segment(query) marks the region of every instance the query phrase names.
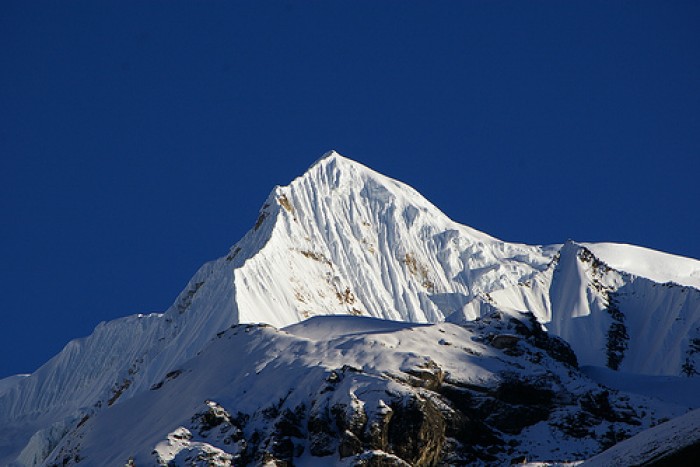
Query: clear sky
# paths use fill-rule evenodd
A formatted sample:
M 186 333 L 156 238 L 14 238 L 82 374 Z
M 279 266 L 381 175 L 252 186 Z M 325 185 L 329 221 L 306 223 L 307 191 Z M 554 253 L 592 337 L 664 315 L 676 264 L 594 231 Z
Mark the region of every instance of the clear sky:
M 222 255 L 251 227 L 272 186 L 288 183 L 330 148 L 414 187 L 454 219 L 505 240 L 541 244 L 575 240 L 631 243 L 700 259 L 700 2 L 649 1 L 417 1 L 274 1 L 260 2 L 172 1 L 74 1 L 32 2 L 5 0 L 0 5 L 0 318 L 0 377 L 36 369 L 73 338 L 88 335 L 98 322 L 130 314 L 166 310 L 201 263 Z

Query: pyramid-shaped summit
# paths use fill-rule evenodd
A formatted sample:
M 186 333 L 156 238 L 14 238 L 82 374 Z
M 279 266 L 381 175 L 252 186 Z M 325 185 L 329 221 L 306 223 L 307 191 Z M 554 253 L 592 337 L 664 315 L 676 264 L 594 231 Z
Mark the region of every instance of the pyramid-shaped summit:
M 508 244 L 452 221 L 411 187 L 375 172 L 334 152 L 330 152 L 288 186 L 275 188 L 261 212 L 256 229 L 231 250 L 243 252 L 252 238 L 258 238 L 254 253 L 234 273 L 238 319 L 244 322 L 266 322 L 280 327 L 319 314 L 352 314 L 415 322 L 435 322 L 460 309 L 475 296 L 524 281 L 545 268 L 555 252 L 537 247 Z M 259 231 L 265 232 L 265 240 L 255 236 Z
M 164 314 L 136 315 L 100 324 L 89 337 L 73 342 L 35 374 L 7 390 L 0 398 L 0 416 L 21 417 L 39 411 L 62 414 L 112 393 L 115 381 L 131 380 L 125 394 L 147 389 L 180 363 L 194 356 L 214 335 L 236 323 L 264 323 L 282 327 L 316 315 L 347 314 L 414 322 L 436 322 L 458 310 L 477 295 L 519 283 L 544 270 L 555 252 L 536 247 L 506 243 L 452 221 L 408 185 L 390 179 L 331 150 L 287 186 L 273 188 L 250 231 L 223 257 L 203 265 Z M 138 372 L 139 378 L 127 377 Z

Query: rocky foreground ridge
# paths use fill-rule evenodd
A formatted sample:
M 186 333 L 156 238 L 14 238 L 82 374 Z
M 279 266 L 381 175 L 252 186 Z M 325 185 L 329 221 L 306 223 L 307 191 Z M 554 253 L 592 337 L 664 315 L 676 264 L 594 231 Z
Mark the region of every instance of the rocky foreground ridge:
M 265 325 L 240 324 L 220 333 L 202 353 L 141 394 L 111 408 L 84 416 L 47 459 L 48 464 L 67 465 L 97 459 L 109 466 L 127 462 L 138 465 L 312 465 L 313 459 L 326 465 L 502 465 L 534 458 L 582 460 L 667 418 L 681 413 L 681 409 L 636 396 L 622 394 L 594 383 L 579 372 L 575 355 L 565 342 L 543 331 L 532 315 L 509 316 L 495 312 L 464 326 L 450 324 L 418 325 L 354 317 L 317 317 L 282 330 Z M 107 439 L 130 440 L 111 444 Z

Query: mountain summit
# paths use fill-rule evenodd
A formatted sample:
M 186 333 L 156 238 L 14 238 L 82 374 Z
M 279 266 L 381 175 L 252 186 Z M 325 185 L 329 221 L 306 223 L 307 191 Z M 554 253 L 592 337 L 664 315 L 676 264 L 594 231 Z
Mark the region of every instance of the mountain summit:
M 37 465 L 50 457 L 60 443 L 67 450 L 66 436 L 95 416 L 113 405 L 137 398 L 181 374 L 183 366 L 199 355 L 232 326 L 244 323 L 263 323 L 279 328 L 324 315 L 352 315 L 357 320 L 376 318 L 414 324 L 448 322 L 467 327 L 486 318 L 512 319 L 540 326 L 569 343 L 576 357 L 563 360 L 647 375 L 698 375 L 700 362 L 700 262 L 625 245 L 566 242 L 562 245 L 532 246 L 505 242 L 453 221 L 413 189 L 330 150 L 287 186 L 272 189 L 250 231 L 222 257 L 201 267 L 169 309 L 162 314 L 136 315 L 98 325 L 91 336 L 70 342 L 64 350 L 29 377 L 0 380 L 0 426 L 7 427 L 0 441 L 0 464 Z M 286 342 L 287 338 L 274 335 L 273 341 Z M 275 358 L 273 350 L 265 351 L 266 358 Z
M 303 175 L 286 187 L 277 187 L 268 198 L 252 232 L 232 249 L 231 256 L 242 255 L 246 260 L 236 271 L 234 277 L 239 320 L 245 322 L 262 322 L 282 326 L 319 314 L 353 314 L 415 322 L 437 322 L 458 309 L 477 294 L 517 284 L 544 269 L 554 254 L 554 250 L 505 243 L 473 229 L 454 223 L 412 188 L 375 172 L 332 151 L 319 160 Z M 255 243 L 254 254 L 246 255 L 250 243 Z

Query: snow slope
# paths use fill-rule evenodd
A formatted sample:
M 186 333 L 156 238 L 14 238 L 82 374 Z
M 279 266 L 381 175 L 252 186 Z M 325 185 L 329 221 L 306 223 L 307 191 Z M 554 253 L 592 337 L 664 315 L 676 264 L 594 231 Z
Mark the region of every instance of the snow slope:
M 436 322 L 458 309 L 477 294 L 503 288 L 527 279 L 546 267 L 555 252 L 538 247 L 506 243 L 452 221 L 413 189 L 332 152 L 325 156 L 287 187 L 277 187 L 261 212 L 260 229 L 271 223 L 269 240 L 265 247 L 235 271 L 236 297 L 241 322 L 265 322 L 277 326 L 283 326 L 317 314 L 353 314 L 416 322 Z
M 143 393 L 200 352 L 216 334 L 236 323 L 268 323 L 280 328 L 317 315 L 355 315 L 417 323 L 472 320 L 494 309 L 531 311 L 554 333 L 570 341 L 582 363 L 603 366 L 612 362 L 625 371 L 653 374 L 693 373 L 700 362 L 700 299 L 695 284 L 697 262 L 646 250 L 625 258 L 632 247 L 603 244 L 584 246 L 572 242 L 546 247 L 507 243 L 452 221 L 410 187 L 330 151 L 287 187 L 276 187 L 269 196 L 251 230 L 224 256 L 201 267 L 169 309 L 162 314 L 136 315 L 100 324 L 89 337 L 70 342 L 64 350 L 29 377 L 3 380 L 0 386 L 0 425 L 5 428 L 0 441 L 0 466 L 21 456 L 21 465 L 32 465 L 50 453 L 70 427 L 108 407 Z M 635 274 L 614 268 L 595 256 L 595 252 Z M 661 284 L 641 277 L 672 279 L 676 284 Z
M 608 450 L 579 465 L 594 467 L 629 467 L 639 465 L 692 465 L 697 462 L 700 451 L 700 409 L 698 409 L 645 431 L 616 445 Z
M 28 374 L 21 374 L 17 375 L 14 375 L 6 378 L 0 379 L 0 395 L 6 392 L 15 385 L 25 378 L 29 376 Z
M 700 289 L 700 261 L 632 245 L 612 243 L 581 243 L 597 257 L 613 268 L 619 270 L 660 283 L 671 282 Z
M 671 282 L 661 283 L 614 268 L 594 255 L 593 250 L 619 261 L 631 247 L 623 246 L 618 253 L 614 244 L 579 244 L 568 240 L 545 271 L 518 285 L 483 294 L 449 320 L 458 322 L 478 316 L 484 304 L 507 310 L 531 311 L 551 332 L 565 339 L 574 349 L 582 364 L 622 370 L 626 372 L 653 375 L 695 375 L 700 367 L 700 290 Z M 658 266 L 657 278 L 677 277 L 680 272 L 690 270 L 695 261 L 644 250 L 638 266 L 631 268 L 639 273 L 644 272 L 648 260 L 655 259 Z M 675 276 L 662 271 L 673 271 L 676 265 L 680 265 Z M 632 255 L 630 261 L 638 257 Z
M 683 409 L 650 403 L 646 399 L 608 393 L 569 366 L 544 353 L 522 334 L 514 347 L 501 349 L 485 336 L 514 331 L 505 319 L 479 323 L 469 328 L 449 324 L 415 325 L 372 318 L 334 316 L 313 318 L 280 331 L 269 326 L 239 325 L 219 334 L 200 354 L 184 364 L 151 389 L 93 415 L 65 437 L 48 459 L 49 464 L 76 464 L 124 465 L 130 458 L 135 465 L 146 466 L 172 461 L 174 465 L 190 465 L 185 459 L 207 459 L 215 465 L 259 465 L 265 460 L 293 461 L 295 465 L 309 465 L 316 459 L 326 465 L 353 465 L 365 456 L 395 456 L 396 465 L 414 465 L 427 459 L 468 462 L 472 465 L 501 464 L 525 454 L 531 459 L 576 458 L 600 451 L 599 436 L 612 428 L 636 433 L 662 417 L 683 413 Z M 582 409 L 577 401 L 602 395 L 609 404 L 606 420 L 588 411 L 586 431 L 568 425 Z M 483 439 L 449 427 L 449 419 L 462 417 L 459 407 L 468 412 Z M 421 443 L 401 443 L 419 432 Z M 530 413 L 521 405 L 528 396 L 533 400 Z M 507 393 L 514 388 L 534 394 L 527 396 Z M 520 419 L 514 427 L 512 418 L 516 412 Z M 539 365 L 527 364 L 536 357 Z

